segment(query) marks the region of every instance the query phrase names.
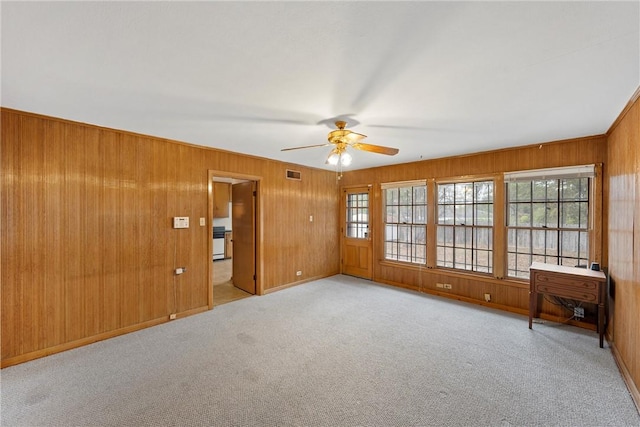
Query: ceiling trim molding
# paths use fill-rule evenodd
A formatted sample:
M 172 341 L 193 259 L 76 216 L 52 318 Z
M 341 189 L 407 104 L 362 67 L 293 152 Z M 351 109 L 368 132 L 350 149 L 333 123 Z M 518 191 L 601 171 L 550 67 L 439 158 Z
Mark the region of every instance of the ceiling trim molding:
M 628 112 L 629 112 L 633 105 L 637 102 L 640 97 L 640 85 L 638 87 L 632 96 L 619 115 L 607 131 L 605 135 L 609 137 L 610 135 L 620 123 Z

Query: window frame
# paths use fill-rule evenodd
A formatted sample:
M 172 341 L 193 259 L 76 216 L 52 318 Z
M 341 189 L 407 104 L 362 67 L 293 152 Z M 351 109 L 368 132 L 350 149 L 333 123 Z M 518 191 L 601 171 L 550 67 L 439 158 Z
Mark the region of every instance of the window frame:
M 426 180 L 417 180 L 413 181 L 393 182 L 381 184 L 382 201 L 381 205 L 382 209 L 382 262 L 403 263 L 423 267 L 427 265 L 428 257 L 429 233 L 428 229 L 429 219 L 429 187 Z M 411 187 L 411 203 L 403 204 L 399 193 Z M 388 190 L 398 190 L 397 204 L 388 204 Z M 389 208 L 397 208 L 397 222 L 388 222 L 389 216 Z M 416 203 L 416 188 L 424 187 L 423 202 Z M 411 212 L 411 222 L 400 221 L 401 211 L 404 206 L 404 212 Z M 399 231 L 404 227 L 408 231 L 406 240 L 400 241 L 398 237 L 403 233 Z M 421 210 L 424 216 L 424 222 L 416 222 L 417 211 Z M 388 239 L 389 228 L 395 228 L 395 238 Z M 403 244 L 408 253 L 403 257 L 399 246 Z M 395 251 L 388 251 L 389 245 L 395 245 Z M 415 238 L 415 232 L 422 233 L 423 237 Z
M 433 245 L 435 249 L 435 255 L 434 266 L 439 269 L 464 273 L 493 276 L 496 270 L 494 261 L 496 245 L 495 237 L 496 225 L 495 205 L 498 195 L 496 191 L 497 178 L 490 176 L 467 177 L 456 180 L 441 180 L 435 182 L 434 191 L 435 200 L 434 213 L 434 221 L 435 233 Z M 476 184 L 490 184 L 490 197 L 486 202 L 477 199 Z M 453 197 L 451 203 L 441 203 L 440 190 L 441 186 L 453 186 Z M 456 186 L 471 186 L 472 190 L 471 203 L 468 203 L 467 197 L 456 199 Z M 484 224 L 477 223 L 478 206 L 488 206 L 491 220 Z M 444 232 L 451 228 L 453 245 L 440 244 L 442 240 L 439 233 Z M 487 246 L 481 248 L 476 245 L 479 230 L 486 230 Z M 453 206 L 453 216 L 451 222 L 445 218 L 442 222 L 441 215 L 448 206 Z M 465 222 L 457 221 L 456 212 L 457 206 L 465 206 Z M 446 258 L 442 261 L 440 247 L 445 253 L 449 247 L 452 251 L 452 260 L 448 263 Z M 464 269 L 458 266 L 456 251 L 464 251 Z M 460 234 L 465 233 L 464 246 L 456 243 L 456 239 Z M 485 254 L 486 263 L 478 264 L 477 260 L 480 253 Z M 468 224 L 467 207 L 471 207 L 471 224 Z M 467 262 L 467 254 L 470 254 L 470 262 Z M 467 232 L 471 237 L 467 240 Z M 441 209 L 443 205 L 445 209 Z
M 504 268 L 506 278 L 510 280 L 524 280 L 529 281 L 528 266 L 518 269 L 518 256 L 529 258 L 528 264 L 535 260 L 543 262 L 556 261 L 557 265 L 568 265 L 561 262 L 570 259 L 576 260 L 576 264 L 583 267 L 588 267 L 590 260 L 599 259 L 597 247 L 601 244 L 600 233 L 594 232 L 600 229 L 602 211 L 598 208 L 602 196 L 597 192 L 600 188 L 601 165 L 583 165 L 557 168 L 552 168 L 504 173 L 504 212 L 505 217 Z M 572 202 L 568 199 L 562 199 L 562 180 L 587 179 L 586 200 L 580 198 L 573 201 L 578 204 L 587 203 L 586 210 L 587 219 L 585 227 L 567 227 L 562 221 L 565 207 Z M 528 226 L 514 225 L 510 223 L 512 204 L 526 206 L 527 202 L 531 207 L 530 221 Z M 548 198 L 536 200 L 533 194 L 534 190 L 533 183 L 547 181 L 544 195 L 548 194 L 548 183 L 554 181 L 557 185 L 556 196 L 553 200 Z M 578 233 L 578 257 L 563 256 L 562 247 L 564 234 L 570 235 L 570 233 Z M 528 200 L 511 200 L 509 184 L 529 183 L 530 196 Z M 517 247 L 518 231 L 529 231 L 529 252 L 518 252 Z M 533 219 L 534 204 L 543 205 L 543 199 L 545 206 L 545 225 L 536 226 Z M 533 238 L 534 232 L 545 234 L 545 246 L 542 253 L 535 253 Z M 547 218 L 548 205 L 557 205 L 556 219 L 555 226 L 550 227 Z M 547 252 L 547 237 L 554 234 L 558 252 L 555 255 Z M 516 247 L 515 251 L 511 251 L 510 236 L 511 230 L 515 230 Z M 580 249 L 581 235 L 585 235 L 582 241 L 586 243 L 585 257 L 580 257 L 583 253 Z M 510 267 L 512 256 L 516 259 L 514 267 Z M 579 208 L 580 216 L 583 210 Z

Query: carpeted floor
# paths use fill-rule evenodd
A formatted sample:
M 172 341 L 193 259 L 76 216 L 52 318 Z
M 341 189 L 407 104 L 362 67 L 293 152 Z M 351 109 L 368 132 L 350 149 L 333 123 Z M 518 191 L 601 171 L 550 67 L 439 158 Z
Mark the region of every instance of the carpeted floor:
M 600 350 L 596 333 L 553 323 L 537 324 L 529 331 L 526 317 L 380 285 L 346 276 L 334 276 L 263 296 L 239 300 L 207 312 L 6 369 L 1 371 L 1 426 L 57 425 L 62 426 L 363 426 L 640 426 L 640 418 L 608 348 Z

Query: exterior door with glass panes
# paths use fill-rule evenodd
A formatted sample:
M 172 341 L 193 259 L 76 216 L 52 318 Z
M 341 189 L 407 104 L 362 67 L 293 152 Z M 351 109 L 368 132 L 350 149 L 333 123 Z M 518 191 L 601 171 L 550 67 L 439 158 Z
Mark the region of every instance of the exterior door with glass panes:
M 360 188 L 352 188 L 343 190 L 342 207 L 342 273 L 371 280 L 372 278 L 372 244 L 370 224 L 370 187 L 364 187 Z

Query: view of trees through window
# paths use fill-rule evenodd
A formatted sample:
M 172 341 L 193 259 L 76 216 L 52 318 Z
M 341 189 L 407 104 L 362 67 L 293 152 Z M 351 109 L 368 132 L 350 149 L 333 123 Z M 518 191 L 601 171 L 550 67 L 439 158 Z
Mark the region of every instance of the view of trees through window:
M 437 189 L 438 204 L 437 215 L 436 262 L 438 266 L 487 273 L 491 273 L 493 269 L 493 181 L 438 184 Z
M 361 239 L 368 238 L 369 226 L 369 195 L 367 191 L 362 193 L 351 193 L 347 194 L 346 207 L 346 236 L 352 238 L 359 238 Z
M 507 275 L 511 277 L 529 278 L 529 267 L 533 261 L 570 266 L 586 265 L 588 261 L 588 223 L 589 201 L 589 178 L 582 178 L 570 178 L 509 182 L 507 186 L 508 209 L 507 216 Z
M 384 189 L 385 210 L 384 249 L 385 259 L 424 264 L 426 263 L 426 238 L 427 208 L 426 184 L 412 185 Z
M 384 235 L 384 259 L 426 265 L 428 247 L 436 250 L 429 262 L 430 266 L 490 274 L 494 272 L 494 249 L 501 250 L 500 263 L 504 262 L 506 277 L 528 280 L 530 267 L 533 262 L 586 267 L 589 262 L 589 240 L 593 171 L 593 165 L 505 173 L 504 205 L 494 207 L 494 180 L 440 183 L 428 188 L 425 181 L 382 184 Z M 428 218 L 427 200 L 428 190 L 432 191 L 436 202 L 432 209 L 435 214 L 434 235 L 427 242 Z M 494 209 L 502 209 L 505 215 L 500 235 L 506 237 L 494 247 Z M 350 227 L 355 231 L 358 227 L 355 220 Z M 364 201 L 352 200 L 355 207 Z

